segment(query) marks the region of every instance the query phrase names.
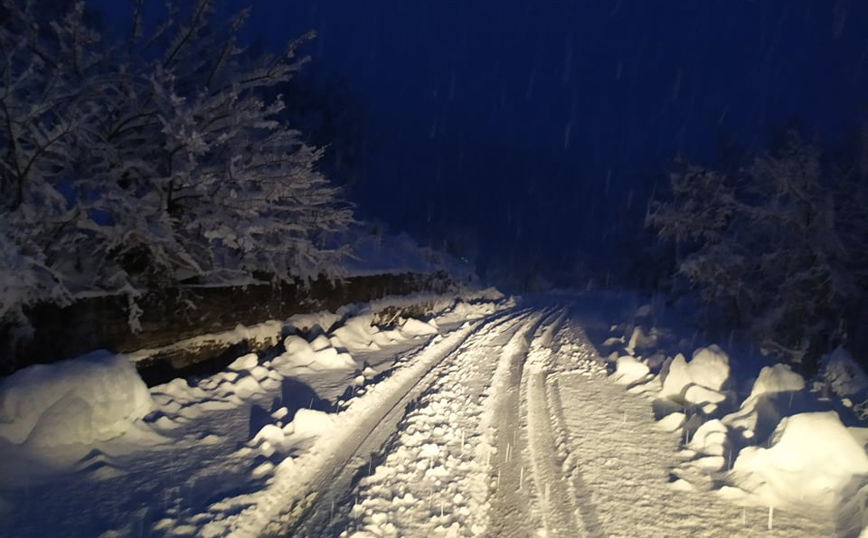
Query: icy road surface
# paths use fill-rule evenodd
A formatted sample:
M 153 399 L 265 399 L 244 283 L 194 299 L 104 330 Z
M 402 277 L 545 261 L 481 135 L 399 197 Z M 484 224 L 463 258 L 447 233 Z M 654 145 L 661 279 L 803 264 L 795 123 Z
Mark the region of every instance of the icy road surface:
M 679 433 L 665 433 L 655 424 L 648 395 L 632 394 L 612 382 L 585 331 L 609 322 L 588 300 L 554 296 L 516 305 L 499 303 L 447 309 L 427 323 L 409 319 L 398 330 L 378 331 L 363 317 L 328 335 L 286 338 L 285 352 L 276 357 L 242 356 L 228 371 L 193 383 L 175 382 L 150 389 L 157 410 L 121 438 L 55 453 L 55 470 L 7 443 L 0 447 L 8 466 L 0 483 L 0 536 L 152 537 L 243 537 L 276 536 L 363 538 L 382 537 L 717 537 L 836 537 L 834 525 L 826 519 L 775 511 L 771 530 L 768 508 L 737 506 L 707 487 L 686 487 L 670 473 L 679 463 Z M 353 387 L 336 407 L 332 404 L 346 387 Z M 301 407 L 289 410 L 291 399 L 305 399 Z

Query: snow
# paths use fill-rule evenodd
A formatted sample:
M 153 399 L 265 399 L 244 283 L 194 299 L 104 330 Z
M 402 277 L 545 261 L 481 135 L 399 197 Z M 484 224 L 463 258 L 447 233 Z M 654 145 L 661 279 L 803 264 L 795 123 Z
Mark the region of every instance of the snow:
M 130 428 L 133 422 L 144 417 L 154 406 L 147 388 L 126 356 L 100 351 L 72 360 L 50 365 L 36 365 L 20 371 L 0 381 L 0 437 L 17 444 L 25 443 L 42 449 L 72 444 L 89 444 L 118 437 Z
M 629 339 L 628 344 L 625 350 L 628 354 L 633 355 L 639 351 L 652 350 L 658 345 L 658 336 L 656 330 L 652 329 L 647 332 L 640 326 L 634 327 L 634 329 Z
M 750 395 L 741 405 L 738 411 L 723 418 L 724 422 L 737 431 L 744 439 L 764 438 L 773 430 L 782 417 L 792 413 L 801 406 L 802 398 L 799 393 L 805 388 L 805 380 L 787 365 L 777 363 L 776 365 L 763 367 L 752 387 Z
M 416 319 L 411 318 L 406 321 L 401 328 L 401 332 L 404 334 L 412 337 L 436 334 L 438 332 L 437 328 L 429 324 Z
M 678 354 L 669 364 L 660 396 L 696 404 L 715 404 L 723 401 L 725 397 L 721 391 L 725 388 L 730 376 L 729 358 L 723 350 L 715 344 L 706 348 L 700 348 L 695 351 L 689 363 L 682 354 Z
M 730 450 L 729 429 L 724 423 L 719 420 L 712 420 L 702 424 L 695 432 L 687 447 L 697 453 L 710 456 L 725 456 Z
M 868 391 L 868 376 L 853 358 L 845 348 L 839 346 L 836 350 L 821 360 L 821 377 L 833 394 L 843 397 L 860 394 Z
M 674 358 L 658 372 L 648 366 L 675 352 L 662 341 L 625 355 L 626 337 L 615 343 L 615 372 L 610 377 L 582 327 L 604 327 L 593 337 L 603 341 L 626 325 L 602 317 L 595 301 L 554 294 L 524 302 L 428 298 L 433 309 L 427 320 L 397 318 L 386 331 L 371 324 L 382 303 L 272 323 L 284 336 L 273 349 L 238 356 L 225 371 L 201 379 L 177 380 L 146 390 L 128 357 L 100 353 L 67 363 L 26 369 L 0 382 L 0 455 L 16 472 L 0 475 L 0 532 L 39 536 L 66 533 L 106 537 L 127 535 L 254 536 L 283 529 L 309 504 L 317 514 L 292 535 L 365 536 L 734 536 L 807 537 L 828 535 L 829 520 L 808 520 L 799 515 L 808 508 L 841 509 L 840 523 L 858 534 L 868 521 L 868 465 L 862 428 L 845 428 L 836 412 L 804 412 L 805 381 L 787 367 L 776 365 L 762 369 L 737 411 L 720 419 L 714 412 L 738 406 L 729 354 L 713 344 Z M 66 452 L 70 441 L 78 446 L 64 461 L 39 471 L 31 443 Z M 765 531 L 769 505 L 777 508 L 773 531 Z M 660 400 L 672 404 L 667 413 L 651 413 Z M 769 440 L 744 434 L 768 428 Z M 53 518 L 39 517 L 51 505 Z M 771 402 L 779 413 L 765 412 Z
M 645 378 L 650 372 L 650 367 L 631 356 L 627 355 L 618 358 L 616 362 L 616 370 L 614 376 L 616 383 L 626 385 L 632 384 Z
M 834 411 L 814 413 L 804 413 L 785 418 L 781 421 L 773 435 L 770 448 L 747 447 L 742 450 L 735 462 L 733 470 L 734 483 L 748 492 L 760 502 L 769 506 L 780 507 L 807 507 L 832 511 L 840 500 L 840 495 L 854 479 L 868 477 L 868 457 L 863 446 L 858 445 Z

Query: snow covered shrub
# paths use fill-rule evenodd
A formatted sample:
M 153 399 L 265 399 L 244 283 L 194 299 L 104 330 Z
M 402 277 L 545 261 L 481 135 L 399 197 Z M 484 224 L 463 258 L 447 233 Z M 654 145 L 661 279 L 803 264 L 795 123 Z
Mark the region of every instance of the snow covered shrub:
M 790 363 L 801 363 L 812 370 L 818 357 L 842 341 L 847 303 L 856 297 L 856 269 L 851 262 L 861 256 L 862 242 L 846 240 L 855 222 L 842 218 L 838 208 L 849 203 L 852 181 L 824 172 L 820 149 L 792 133 L 784 148 L 757 156 L 751 166 L 730 177 L 698 166 L 688 166 L 672 176 L 671 199 L 651 202 L 646 224 L 658 230 L 659 238 L 676 242 L 678 276 L 691 284 L 718 317 L 738 326 L 750 327 L 762 350 Z M 865 215 L 851 212 L 850 217 L 864 220 Z
M 2 293 L 0 315 L 21 305 L 84 291 L 108 291 L 162 287 L 194 276 L 201 281 L 249 280 L 255 274 L 283 280 L 329 273 L 342 250 L 325 242 L 330 234 L 344 229 L 352 219 L 350 209 L 338 200 L 339 193 L 315 168 L 321 151 L 303 144 L 300 133 L 285 123 L 279 90 L 305 62 L 295 57 L 299 41 L 289 43 L 281 54 L 253 56 L 238 44 L 237 36 L 244 23 L 247 10 L 224 22 L 215 15 L 212 0 L 169 1 L 163 20 L 151 31 L 142 16 L 144 1 L 136 1 L 128 40 L 111 43 L 87 24 L 83 2 L 59 16 L 47 15 L 28 0 L 0 0 L 0 55 L 0 150 L 3 154 L 0 183 Z

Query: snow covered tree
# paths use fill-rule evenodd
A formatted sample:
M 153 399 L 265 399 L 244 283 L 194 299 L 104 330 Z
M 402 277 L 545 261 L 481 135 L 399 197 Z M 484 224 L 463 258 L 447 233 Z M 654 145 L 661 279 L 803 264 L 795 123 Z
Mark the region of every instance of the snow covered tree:
M 206 281 L 246 281 L 255 276 L 283 279 L 310 277 L 333 269 L 342 249 L 326 246 L 329 234 L 343 230 L 352 220 L 351 210 L 338 199 L 339 193 L 315 168 L 321 151 L 307 146 L 281 115 L 285 103 L 269 90 L 290 80 L 304 62 L 295 57 L 299 41 L 289 43 L 281 54 L 250 56 L 237 42 L 247 11 L 223 23 L 215 14 L 212 1 L 168 2 L 164 19 L 150 31 L 142 16 L 143 0 L 135 3 L 129 37 L 125 42 L 108 42 L 90 26 L 84 3 L 78 3 L 58 17 L 46 15 L 33 0 L 0 0 L 0 16 L 6 22 L 0 30 L 0 152 L 0 203 L 3 225 L 0 229 L 0 293 L 0 317 L 36 300 L 67 300 L 80 291 L 114 291 L 167 286 L 192 277 Z
M 654 200 L 650 203 L 645 225 L 656 228 L 660 238 L 674 242 L 678 274 L 700 289 L 703 300 L 724 310 L 724 316 L 743 321 L 749 311 L 751 298 L 743 279 L 751 273 L 747 268 L 749 261 L 744 245 L 735 240 L 739 207 L 735 182 L 729 177 L 709 169 L 679 161 L 677 171 L 671 174 L 671 199 L 666 202 Z
M 661 239 L 674 240 L 679 249 L 677 274 L 698 290 L 708 305 L 721 311 L 735 325 L 750 326 L 762 349 L 786 361 L 797 363 L 809 362 L 839 344 L 845 336 L 845 314 L 849 300 L 859 295 L 854 254 L 864 248 L 864 242 L 846 240 L 852 228 L 865 228 L 867 212 L 853 211 L 851 198 L 858 192 L 864 194 L 864 187 L 853 190 L 855 183 L 825 170 L 818 145 L 806 142 L 793 132 L 779 150 L 760 155 L 735 178 L 693 165 L 672 176 L 671 195 L 667 201 L 652 201 L 646 223 L 657 230 Z

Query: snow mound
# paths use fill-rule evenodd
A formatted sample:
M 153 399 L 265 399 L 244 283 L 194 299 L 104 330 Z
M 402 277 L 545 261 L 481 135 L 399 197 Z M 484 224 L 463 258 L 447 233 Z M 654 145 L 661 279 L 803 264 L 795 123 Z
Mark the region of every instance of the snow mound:
M 318 352 L 328 348 L 332 347 L 332 343 L 328 336 L 324 334 L 317 336 L 314 340 L 310 342 L 310 346 L 314 351 Z
M 763 438 L 770 434 L 783 416 L 796 413 L 803 407 L 803 399 L 801 392 L 805 387 L 805 380 L 787 365 L 777 364 L 763 368 L 753 386 L 749 397 L 743 402 L 738 411 L 724 417 L 723 421 L 748 440 L 758 437 Z
M 613 376 L 616 384 L 628 385 L 644 379 L 651 371 L 648 366 L 631 356 L 627 355 L 617 359 L 616 364 L 616 370 Z
M 677 355 L 668 366 L 660 396 L 672 399 L 683 400 L 689 403 L 703 405 L 709 409 L 705 412 L 713 411 L 717 404 L 725 400 L 726 396 L 721 392 L 725 389 L 730 377 L 730 371 L 729 358 L 725 352 L 715 345 L 705 348 L 700 348 L 695 351 L 689 363 L 681 353 Z
M 284 427 L 284 432 L 290 434 L 292 438 L 305 438 L 318 437 L 333 431 L 336 426 L 335 417 L 325 412 L 303 408 L 297 411 L 291 423 Z
M 282 375 L 290 375 L 295 368 L 308 366 L 314 363 L 317 359 L 317 355 L 309 343 L 304 338 L 294 335 L 290 335 L 285 338 L 284 342 L 285 352 L 276 357 L 272 361 L 272 366 L 276 371 Z
M 344 369 L 352 369 L 357 368 L 358 364 L 349 353 L 342 353 L 333 347 L 328 337 L 321 335 L 310 343 L 300 336 L 290 335 L 284 341 L 285 352 L 272 360 L 272 367 L 279 373 L 286 376 L 291 375 L 299 368 L 307 368 L 314 371 Z
M 843 347 L 839 347 L 821 360 L 821 377 L 832 393 L 842 397 L 855 395 L 868 389 L 868 376 L 848 352 Z
M 229 370 L 238 372 L 251 370 L 258 366 L 258 356 L 254 353 L 248 353 L 233 361 L 228 367 Z
M 372 334 L 379 331 L 377 328 L 372 326 L 372 315 L 365 315 L 363 316 L 358 316 L 348 319 L 343 325 L 332 332 L 333 337 L 337 337 L 346 349 L 353 350 L 362 350 L 368 348 L 373 341 Z
M 772 438 L 771 448 L 748 447 L 743 449 L 736 460 L 733 470 L 733 481 L 739 487 L 751 493 L 765 505 L 783 507 L 815 507 L 825 511 L 834 509 L 849 484 L 868 474 L 868 456 L 843 425 L 835 411 L 814 413 L 805 413 L 792 416 L 781 421 Z
M 431 325 L 422 321 L 412 318 L 411 318 L 406 320 L 406 321 L 400 330 L 403 334 L 410 336 L 423 336 L 437 334 L 438 330 Z
M 134 421 L 142 418 L 152 410 L 154 404 L 150 393 L 127 356 L 98 351 L 79 358 L 49 365 L 34 365 L 17 372 L 0 382 L 0 436 L 19 444 L 25 442 L 36 447 L 50 447 L 74 444 L 90 444 L 119 436 L 128 430 Z
M 315 352 L 315 362 L 309 365 L 312 370 L 328 370 L 351 369 L 356 369 L 359 365 L 352 357 L 349 353 L 341 353 L 333 347 L 329 347 Z

